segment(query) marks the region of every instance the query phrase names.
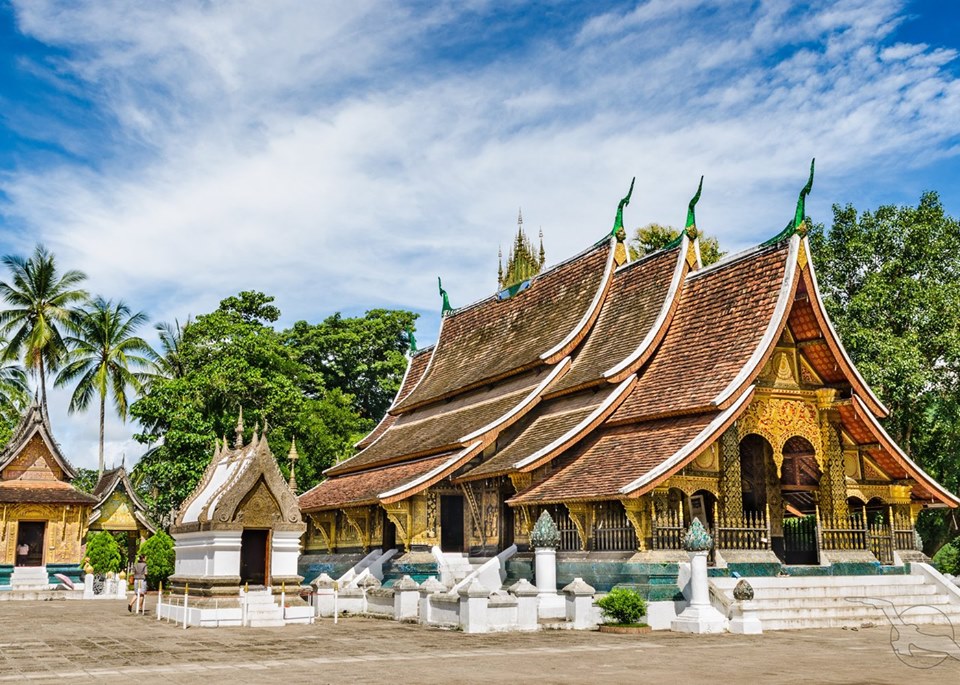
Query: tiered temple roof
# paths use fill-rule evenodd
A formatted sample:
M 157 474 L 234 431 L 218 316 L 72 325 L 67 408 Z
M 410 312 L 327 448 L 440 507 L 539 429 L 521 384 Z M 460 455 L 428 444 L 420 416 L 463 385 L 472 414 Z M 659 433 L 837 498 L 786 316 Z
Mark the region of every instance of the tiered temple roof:
M 673 246 L 616 268 L 616 238 L 611 238 L 532 279 L 529 287 L 505 299 L 492 297 L 444 316 L 436 346 L 415 356 L 397 398 L 380 426 L 358 444 L 359 453 L 327 471 L 328 479 L 299 498 L 304 512 L 404 499 L 446 477 L 457 483 L 519 473 L 531 475 L 513 482 L 521 488 L 508 502 L 512 505 L 632 498 L 648 492 L 695 459 L 748 409 L 759 378 L 783 338 L 796 343 L 804 374 L 837 392 L 844 438 L 867 453 L 886 479 L 913 479 L 913 495 L 918 501 L 956 506 L 960 501 L 929 477 L 888 437 L 878 421 L 887 412 L 857 372 L 829 322 L 816 283 L 800 210 L 795 230 L 787 230 L 774 241 L 701 268 L 696 226 L 690 224 Z
M 152 534 L 156 531 L 156 525 L 149 517 L 146 506 L 137 493 L 131 482 L 124 466 L 104 471 L 94 488 L 93 495 L 97 498 L 98 502 L 91 513 L 89 523 L 92 525 L 101 520 L 105 512 L 105 508 L 112 495 L 116 495 L 126 501 L 130 513 L 137 523 Z
M 27 410 L 0 456 L 0 503 L 80 504 L 91 505 L 97 502 L 96 498 L 73 487 L 69 481 L 77 475 L 75 469 L 64 456 L 53 436 L 48 417 L 40 404 L 35 401 Z

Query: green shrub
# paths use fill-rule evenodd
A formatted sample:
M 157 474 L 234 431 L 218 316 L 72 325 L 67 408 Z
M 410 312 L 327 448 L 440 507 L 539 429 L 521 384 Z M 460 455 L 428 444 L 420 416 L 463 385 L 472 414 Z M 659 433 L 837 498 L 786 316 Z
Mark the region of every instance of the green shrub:
M 960 550 L 957 546 L 956 541 L 943 546 L 933 557 L 932 562 L 936 569 L 942 573 L 948 573 L 954 575 L 960 575 Z
M 120 570 L 122 563 L 122 556 L 119 546 L 111 533 L 104 531 L 88 536 L 86 551 L 86 556 L 94 570 L 94 573 L 103 574 Z
M 163 531 L 159 531 L 142 543 L 138 553 L 143 555 L 147 564 L 147 580 L 149 588 L 156 589 L 161 582 L 166 582 L 168 577 L 173 573 L 175 556 L 173 539 Z
M 601 609 L 606 620 L 617 624 L 638 624 L 646 613 L 646 601 L 639 593 L 634 590 L 626 588 L 614 588 L 605 596 L 596 602 Z

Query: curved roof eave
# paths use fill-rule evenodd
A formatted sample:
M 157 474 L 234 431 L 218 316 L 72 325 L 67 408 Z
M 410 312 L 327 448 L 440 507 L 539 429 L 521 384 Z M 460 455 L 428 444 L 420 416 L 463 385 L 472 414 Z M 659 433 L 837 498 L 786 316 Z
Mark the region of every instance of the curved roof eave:
M 378 495 L 378 499 L 385 504 L 393 503 L 410 497 L 427 488 L 445 477 L 475 456 L 482 448 L 483 444 L 482 440 L 477 440 L 456 454 L 439 466 L 408 483 Z
M 678 303 L 684 277 L 689 269 L 687 257 L 690 240 L 684 232 L 678 254 L 676 267 L 672 276 L 668 292 L 658 316 L 653 325 L 639 345 L 628 357 L 609 369 L 603 372 L 602 376 L 609 382 L 616 383 L 624 380 L 627 376 L 636 372 L 648 359 L 664 335 Z M 697 251 L 697 258 L 699 264 L 699 251 Z M 695 239 L 694 244 L 699 243 Z
M 727 408 L 723 411 L 692 440 L 659 465 L 639 478 L 619 489 L 620 494 L 630 497 L 636 497 L 644 494 L 669 477 L 677 470 L 682 467 L 697 455 L 699 450 L 711 442 L 731 425 L 746 407 L 753 395 L 755 386 L 751 385 Z
M 798 282 L 796 276 L 801 239 L 795 235 L 790 238 L 789 252 L 783 280 L 773 314 L 761 339 L 751 356 L 731 382 L 712 400 L 711 405 L 722 409 L 727 406 L 732 397 L 736 396 L 743 387 L 752 381 L 761 370 L 766 359 L 772 351 L 786 321 Z
M 814 295 L 810 301 L 816 304 L 812 308 L 821 328 L 827 332 L 826 341 L 834 355 L 840 362 L 847 377 L 857 392 L 865 396 L 871 411 L 875 416 L 883 418 L 889 415 L 889 411 L 882 403 L 859 373 L 846 351 L 829 318 L 823 303 L 816 276 L 807 238 L 802 239 L 808 256 L 807 276 L 809 288 Z
M 899 446 L 888 434 L 865 402 L 858 395 L 852 394 L 854 409 L 858 416 L 867 424 L 883 446 L 904 468 L 912 476 L 939 497 L 942 502 L 953 508 L 960 506 L 960 498 L 951 493 L 919 467 Z

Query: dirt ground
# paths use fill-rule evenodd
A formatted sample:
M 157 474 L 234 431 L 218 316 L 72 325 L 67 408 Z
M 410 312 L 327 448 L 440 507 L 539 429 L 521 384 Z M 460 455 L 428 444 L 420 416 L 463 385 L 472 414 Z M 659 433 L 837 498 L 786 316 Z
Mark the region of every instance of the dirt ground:
M 409 683 L 690 683 L 960 683 L 960 660 L 927 657 L 903 663 L 891 649 L 889 626 L 844 630 L 773 632 L 758 636 L 692 636 L 661 632 L 637 636 L 568 631 L 474 635 L 366 618 L 323 619 L 314 625 L 279 628 L 184 629 L 156 620 L 152 610 L 145 616 L 130 615 L 122 601 L 0 602 L 0 682 L 141 683 Z

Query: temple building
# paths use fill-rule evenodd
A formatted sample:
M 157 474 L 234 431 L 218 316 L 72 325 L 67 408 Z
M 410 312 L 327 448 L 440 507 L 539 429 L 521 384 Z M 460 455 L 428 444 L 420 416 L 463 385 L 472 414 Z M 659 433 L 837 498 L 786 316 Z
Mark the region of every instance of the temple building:
M 98 501 L 91 511 L 88 528 L 92 532 L 107 531 L 113 533 L 119 533 L 126 537 L 126 559 L 132 564 L 135 560 L 139 545 L 155 532 L 157 527 L 148 515 L 146 507 L 130 481 L 124 465 L 104 472 L 100 477 L 92 493 Z
M 920 469 L 886 432 L 879 421 L 889 413 L 856 370 L 831 324 L 819 292 L 806 231 L 805 202 L 813 172 L 787 228 L 767 242 L 703 268 L 693 198 L 684 230 L 670 246 L 629 262 L 621 216 L 630 194 L 621 202 L 611 234 L 567 260 L 524 279 L 524 288 L 509 288 L 476 303 L 444 313 L 435 345 L 412 354 L 400 391 L 380 424 L 358 444 L 356 454 L 325 471 L 328 478 L 299 498 L 309 524 L 307 552 L 333 554 L 394 547 L 406 553 L 431 550 L 488 557 L 516 544 L 522 558 L 539 512 L 550 510 L 561 532 L 560 558 L 626 559 L 656 563 L 685 559 L 681 537 L 693 518 L 699 518 L 716 539 L 715 563 L 766 565 L 773 574 L 784 565 L 858 564 L 860 569 L 897 565 L 921 554 L 913 523 L 923 507 L 956 507 L 960 501 Z
M 50 583 L 57 583 L 57 573 L 79 582 L 89 515 L 98 499 L 73 487 L 69 481 L 76 476 L 75 470 L 63 455 L 54 439 L 45 410 L 35 401 L 28 409 L 0 456 L 0 584 L 15 587 L 37 587 Z
M 268 443 L 265 428 L 262 436 L 254 429 L 250 443 L 244 444 L 242 413 L 232 449 L 225 440 L 219 445 L 194 492 L 182 503 L 170 532 L 175 542 L 175 570 L 169 581 L 172 588 L 181 590 L 188 584 L 191 592 L 206 596 L 236 596 L 240 587 L 274 587 L 278 591 L 284 585 L 297 586 L 302 578 L 296 574 L 301 539 L 305 529 L 293 490 L 284 479 Z

